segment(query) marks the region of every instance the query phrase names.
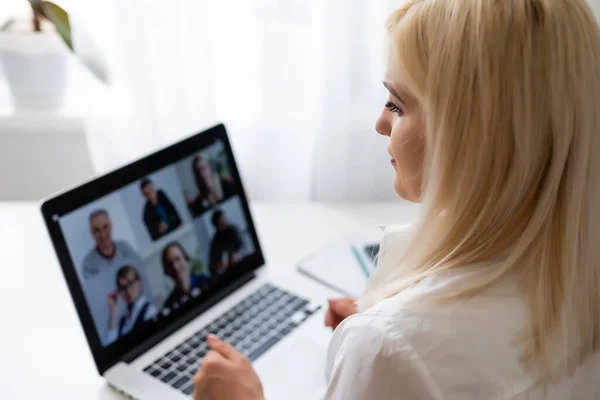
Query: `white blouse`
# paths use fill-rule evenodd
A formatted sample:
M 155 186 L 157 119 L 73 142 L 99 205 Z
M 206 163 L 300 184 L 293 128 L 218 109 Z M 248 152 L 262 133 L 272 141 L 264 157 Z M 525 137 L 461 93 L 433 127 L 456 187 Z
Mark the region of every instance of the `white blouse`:
M 329 400 L 454 399 L 458 400 L 477 399 L 568 399 L 587 400 L 600 399 L 600 353 L 595 354 L 571 376 L 551 385 L 535 385 L 519 365 L 520 348 L 514 345 L 514 337 L 527 326 L 527 310 L 525 302 L 518 293 L 516 281 L 508 281 L 473 299 L 444 307 L 419 312 L 403 309 L 403 303 L 417 291 L 433 290 L 455 278 L 452 276 L 438 276 L 378 304 L 367 311 L 350 317 L 341 323 L 335 331 L 329 347 L 327 368 L 329 385 L 325 399 Z M 387 239 L 383 243 L 394 243 Z

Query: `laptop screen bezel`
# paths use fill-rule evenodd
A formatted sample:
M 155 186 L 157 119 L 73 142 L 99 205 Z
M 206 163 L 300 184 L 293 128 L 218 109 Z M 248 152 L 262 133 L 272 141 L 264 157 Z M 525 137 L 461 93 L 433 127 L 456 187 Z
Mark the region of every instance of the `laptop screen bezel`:
M 201 313 L 202 305 L 211 303 L 231 285 L 245 275 L 251 273 L 264 265 L 264 259 L 241 179 L 224 124 L 219 124 L 170 146 L 63 193 L 44 201 L 41 207 L 42 214 L 73 301 L 97 368 L 101 375 L 108 369 L 123 359 L 126 354 L 143 343 L 166 331 L 181 318 L 189 318 L 189 314 L 193 312 Z M 255 253 L 242 261 L 212 284 L 210 290 L 203 291 L 201 295 L 168 316 L 161 315 L 156 321 L 150 321 L 141 329 L 132 332 L 106 347 L 103 347 L 97 331 L 65 239 L 57 219 L 108 194 L 116 191 L 152 173 L 184 159 L 209 146 L 218 140 L 223 143 L 237 188 L 243 211 L 254 246 Z

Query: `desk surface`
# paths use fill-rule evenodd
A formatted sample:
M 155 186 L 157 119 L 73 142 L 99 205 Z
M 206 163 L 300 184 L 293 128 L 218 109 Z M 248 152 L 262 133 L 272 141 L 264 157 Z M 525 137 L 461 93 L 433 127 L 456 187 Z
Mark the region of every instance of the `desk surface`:
M 2 263 L 2 278 L 0 282 L 0 298 L 2 321 L 0 332 L 0 399 L 38 398 L 43 399 L 123 399 L 120 395 L 110 389 L 98 375 L 53 251 L 35 203 L 0 203 L 0 251 Z M 375 240 L 380 236 L 378 225 L 406 223 L 417 214 L 417 205 L 400 202 L 394 203 L 347 204 L 305 204 L 291 205 L 258 203 L 251 206 L 259 236 L 269 267 L 293 269 L 297 261 L 306 255 L 348 234 L 359 233 Z

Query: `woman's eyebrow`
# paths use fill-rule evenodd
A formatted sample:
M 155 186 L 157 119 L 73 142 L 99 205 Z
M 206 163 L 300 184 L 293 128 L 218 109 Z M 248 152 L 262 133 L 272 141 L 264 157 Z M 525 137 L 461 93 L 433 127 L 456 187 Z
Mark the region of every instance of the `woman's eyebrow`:
M 383 80 L 383 85 L 391 94 L 397 98 L 404 104 L 406 104 L 402 97 L 391 87 L 391 85 L 384 81 Z

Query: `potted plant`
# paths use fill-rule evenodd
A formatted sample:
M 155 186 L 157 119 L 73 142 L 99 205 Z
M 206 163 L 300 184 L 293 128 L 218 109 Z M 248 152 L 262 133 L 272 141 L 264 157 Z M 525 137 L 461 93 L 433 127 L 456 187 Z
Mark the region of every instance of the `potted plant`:
M 73 40 L 71 32 L 71 21 L 66 11 L 53 2 L 42 0 L 28 0 L 32 12 L 30 18 L 22 19 L 9 19 L 0 29 L 0 58 L 8 84 L 15 106 L 54 108 L 62 105 L 65 97 L 67 85 L 70 53 L 74 51 Z M 80 57 L 81 60 L 96 77 L 107 84 L 108 75 L 102 60 L 96 57 Z

